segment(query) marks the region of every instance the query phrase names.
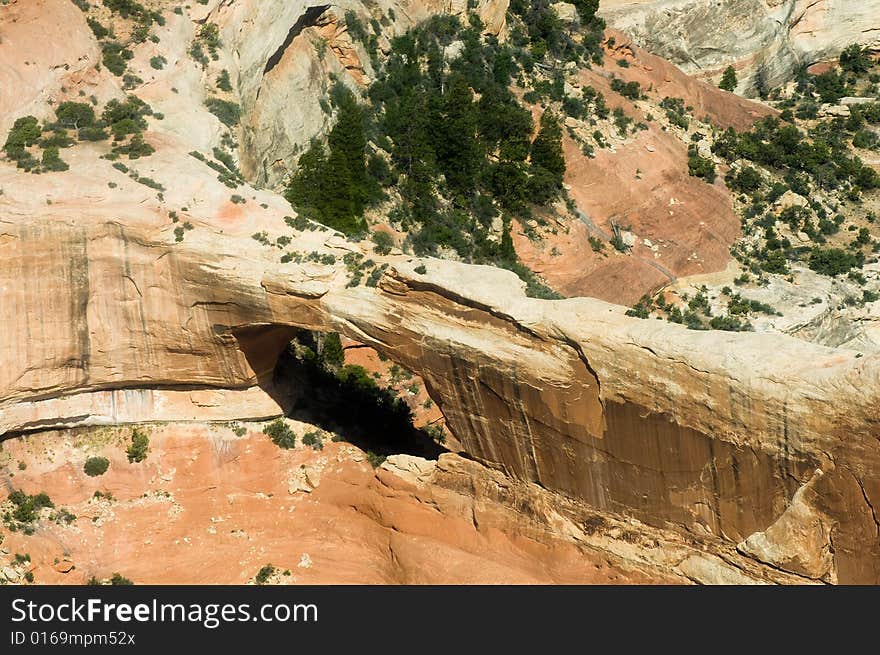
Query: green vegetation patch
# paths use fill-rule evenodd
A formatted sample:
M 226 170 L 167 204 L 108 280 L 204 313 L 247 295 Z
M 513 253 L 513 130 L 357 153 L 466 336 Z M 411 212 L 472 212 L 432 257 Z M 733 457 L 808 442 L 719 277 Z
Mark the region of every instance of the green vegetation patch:
M 86 474 L 91 477 L 96 477 L 104 474 L 108 470 L 110 462 L 107 458 L 101 457 L 89 457 L 85 463 L 83 469 Z

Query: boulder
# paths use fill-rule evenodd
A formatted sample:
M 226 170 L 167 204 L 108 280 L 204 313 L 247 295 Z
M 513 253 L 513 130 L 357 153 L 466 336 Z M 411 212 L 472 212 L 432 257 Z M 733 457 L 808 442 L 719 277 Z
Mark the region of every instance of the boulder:
M 764 531 L 754 533 L 738 545 L 737 549 L 742 553 L 778 568 L 818 580 L 832 582 L 833 550 L 831 542 L 832 522 L 816 506 L 818 500 L 814 486 L 824 473 L 818 469 L 811 479 L 796 492 L 785 512 Z
M 562 2 L 558 2 L 551 5 L 551 7 L 561 21 L 568 24 L 579 23 L 580 21 L 580 17 L 576 8 L 573 4 Z
M 699 584 L 708 585 L 754 585 L 761 583 L 726 563 L 719 557 L 712 555 L 691 555 L 678 566 L 679 570 L 686 576 Z

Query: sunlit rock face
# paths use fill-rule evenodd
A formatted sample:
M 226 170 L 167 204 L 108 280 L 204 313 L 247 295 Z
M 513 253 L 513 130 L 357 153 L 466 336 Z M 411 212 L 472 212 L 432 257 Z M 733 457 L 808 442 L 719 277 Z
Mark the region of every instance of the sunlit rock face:
M 370 36 L 378 25 L 377 48 L 386 53 L 390 51 L 390 40 L 433 15 L 447 13 L 464 16 L 468 10 L 467 3 L 454 0 L 385 0 L 372 4 L 369 12 L 363 3 L 346 0 L 332 3 L 276 0 L 222 4 L 208 18 L 220 26 L 238 76 L 238 89 L 244 114 L 241 170 L 248 179 L 262 185 L 273 186 L 283 181 L 300 152 L 306 149 L 311 139 L 326 132 L 331 124 L 328 101 L 333 78 L 353 88 L 365 88 L 372 80 L 374 72 L 369 52 L 345 22 L 346 13 L 355 17 Z M 476 8 L 489 34 L 504 35 L 508 0 L 482 0 Z M 383 19 L 373 23 L 377 14 Z
M 2 338 L 2 431 L 11 432 L 59 426 L 154 420 L 230 419 L 279 413 L 270 380 L 275 361 L 295 328 L 333 330 L 370 345 L 419 374 L 468 454 L 505 472 L 605 510 L 632 515 L 648 523 L 720 536 L 736 543 L 776 523 L 799 488 L 821 470 L 812 492 L 799 500 L 828 519 L 827 539 L 833 543 L 833 570 L 816 573 L 842 582 L 877 581 L 880 561 L 873 507 L 880 491 L 877 395 L 880 388 L 880 358 L 820 347 L 779 335 L 696 333 L 673 325 L 627 318 L 620 307 L 589 299 L 543 301 L 526 298 L 516 277 L 502 270 L 433 260 L 419 261 L 393 255 L 377 288 L 347 288 L 341 266 L 274 264 L 243 239 L 204 230 L 191 244 L 173 250 L 142 231 L 101 222 L 91 226 L 44 225 L 5 227 L 0 270 L 5 305 L 15 308 Z M 355 246 L 329 236 L 325 246 L 338 252 Z
M 708 77 L 719 76 L 726 66 L 732 65 L 739 71 L 739 92 L 753 93 L 757 71 L 762 67 L 770 86 L 789 79 L 799 65 L 810 64 L 838 55 L 846 46 L 855 43 L 876 47 L 880 45 L 880 0 L 849 2 L 845 0 L 662 0 L 604 0 L 600 5 L 600 13 L 610 24 L 630 34 L 640 45 L 677 64 L 690 73 Z
M 157 151 L 132 165 L 167 188 L 161 194 L 113 168 L 97 144 L 81 144 L 64 154 L 71 170 L 53 175 L 26 175 L 0 160 L 0 436 L 64 427 L 167 421 L 219 421 L 276 416 L 286 408 L 271 379 L 279 355 L 297 329 L 336 331 L 372 347 L 420 375 L 466 454 L 518 480 L 536 483 L 579 503 L 694 535 L 714 535 L 759 559 L 812 580 L 880 583 L 877 505 L 880 495 L 880 357 L 811 344 L 783 335 L 694 332 L 669 323 L 628 318 L 623 307 L 585 298 L 548 302 L 527 298 L 517 277 L 499 269 L 395 255 L 379 258 L 368 244 L 351 242 L 327 230 L 294 230 L 284 219 L 291 207 L 276 194 L 244 185 L 237 203 L 213 171 L 187 153 L 195 149 L 209 151 L 221 132 L 218 120 L 205 109 L 202 74 L 183 54 L 192 35 L 192 21 L 170 17 L 164 34 L 177 53 L 142 93 L 167 119 L 151 122 L 146 137 Z M 310 29 L 339 38 L 332 65 L 344 68 L 350 84 L 371 73 L 347 55 L 338 20 L 345 7 L 309 13 L 288 48 L 276 54 L 309 7 L 270 2 L 208 6 L 231 48 L 223 57 L 240 57 L 241 79 L 233 79 L 244 109 L 243 166 L 269 183 L 272 158 L 321 129 L 320 98 L 305 81 L 306 104 L 295 104 L 284 89 L 314 77 L 297 62 L 318 65 L 313 42 L 299 44 Z M 100 52 L 82 16 L 68 0 L 10 4 L 0 44 L 0 76 L 20 68 L 21 51 L 39 50 L 41 32 L 18 29 L 41 20 L 71 31 L 20 77 L 19 94 L 0 96 L 0 121 L 5 128 L 23 114 L 51 117 L 52 103 L 94 94 L 101 102 L 124 96 L 116 79 L 93 68 Z M 354 251 L 388 266 L 375 287 L 351 287 L 343 258 Z M 290 236 L 289 250 L 319 255 L 317 261 L 281 264 L 277 236 Z M 177 240 L 171 211 L 193 227 Z M 501 5 L 485 4 L 503 30 Z M 310 48 L 315 57 L 295 58 L 296 47 Z M 149 44 L 132 61 L 149 62 Z M 802 540 L 803 548 L 792 554 L 790 540 Z M 55 66 L 61 61 L 79 62 L 68 70 Z

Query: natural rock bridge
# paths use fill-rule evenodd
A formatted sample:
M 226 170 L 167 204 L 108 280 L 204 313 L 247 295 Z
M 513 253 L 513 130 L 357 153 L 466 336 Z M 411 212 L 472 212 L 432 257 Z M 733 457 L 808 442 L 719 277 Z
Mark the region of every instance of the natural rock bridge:
M 369 345 L 419 374 L 468 454 L 490 465 L 605 510 L 632 515 L 647 523 L 720 536 L 738 542 L 761 530 L 745 548 L 773 565 L 813 579 L 880 583 L 880 524 L 874 509 L 880 499 L 880 358 L 820 347 L 782 336 L 691 331 L 659 321 L 627 318 L 620 307 L 589 299 L 545 301 L 526 298 L 515 275 L 493 268 L 392 256 L 377 288 L 346 287 L 342 266 L 273 264 L 252 241 L 206 231 L 190 243 L 173 246 L 154 236 L 107 221 L 84 227 L 59 220 L 6 227 L 0 238 L 0 304 L 5 323 L 0 335 L 0 433 L 14 434 L 57 427 L 163 420 L 222 420 L 269 416 L 281 412 L 272 397 L 271 375 L 280 352 L 297 329 L 336 331 Z M 332 236 L 327 245 L 342 250 L 358 247 Z

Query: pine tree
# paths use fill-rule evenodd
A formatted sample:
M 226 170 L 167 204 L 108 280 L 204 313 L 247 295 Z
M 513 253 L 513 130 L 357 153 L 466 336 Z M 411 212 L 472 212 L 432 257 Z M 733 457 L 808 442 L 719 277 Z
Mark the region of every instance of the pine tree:
M 592 21 L 599 7 L 599 0 L 575 0 L 574 4 L 578 12 L 582 24 L 586 24 Z
M 767 99 L 770 91 L 769 86 L 769 71 L 766 62 L 761 62 L 758 66 L 755 73 L 753 82 L 755 91 L 759 97 L 763 100 Z
M 431 115 L 429 103 L 426 93 L 422 89 L 414 88 L 405 90 L 399 100 L 386 106 L 385 128 L 393 143 L 392 158 L 398 170 L 405 176 L 404 193 L 413 198 L 425 198 L 433 195 L 434 186 L 433 181 L 437 173 L 434 150 L 430 139 Z
M 339 93 L 339 106 L 336 124 L 328 136 L 331 160 L 337 153 L 341 158 L 338 164 L 344 163 L 349 179 L 349 187 L 345 192 L 353 204 L 354 214 L 361 215 L 368 196 L 368 189 L 365 158 L 366 152 L 366 137 L 363 111 L 351 92 L 346 89 Z
M 290 181 L 285 195 L 288 201 L 301 212 L 309 215 L 314 219 L 345 233 L 356 232 L 363 228 L 362 211 L 368 199 L 370 187 L 366 169 L 366 140 L 365 119 L 362 109 L 351 92 L 341 86 L 334 89 L 335 102 L 338 109 L 337 122 L 328 136 L 329 154 L 320 142 L 314 142 L 298 161 L 298 169 Z
M 435 137 L 435 150 L 447 183 L 453 192 L 464 194 L 473 192 L 484 158 L 477 135 L 477 114 L 470 87 L 462 75 L 455 75 L 450 79 L 443 97 L 441 111 Z
M 551 111 L 545 111 L 541 118 L 539 132 L 531 147 L 530 170 L 531 174 L 530 189 L 536 202 L 545 203 L 554 198 L 561 188 L 566 168 L 562 147 L 562 130 L 558 119 Z
M 498 148 L 499 157 L 506 161 L 523 161 L 528 157 L 530 146 L 530 139 L 534 126 L 530 112 L 518 104 L 515 98 L 506 88 L 495 85 L 485 91 L 478 104 L 479 108 L 478 117 L 480 135 L 490 150 Z
M 839 62 L 842 69 L 859 74 L 867 73 L 870 69 L 873 63 L 872 58 L 868 49 L 862 49 L 859 44 L 852 44 L 843 50 L 839 57 Z
M 360 215 L 357 210 L 358 202 L 348 162 L 343 151 L 338 148 L 330 151 L 321 185 L 321 196 L 320 205 L 324 223 L 328 226 L 347 234 L 355 232 L 361 227 Z
M 733 66 L 728 66 L 724 72 L 720 83 L 719 88 L 726 91 L 733 92 L 737 86 L 738 82 L 735 70 L 734 70 Z
M 291 179 L 284 196 L 300 213 L 311 214 L 312 219 L 323 222 L 322 199 L 322 186 L 327 166 L 327 156 L 323 145 L 315 140 L 306 152 L 301 155 L 298 161 L 298 169 Z
M 505 216 L 503 219 L 503 228 L 500 246 L 500 254 L 502 259 L 506 261 L 512 262 L 516 261 L 516 254 L 511 235 L 511 222 L 509 217 Z
M 524 208 L 528 197 L 529 187 L 529 179 L 526 172 L 526 164 L 518 162 L 499 161 L 491 167 L 488 179 L 492 193 L 501 207 L 514 212 L 521 212 Z

